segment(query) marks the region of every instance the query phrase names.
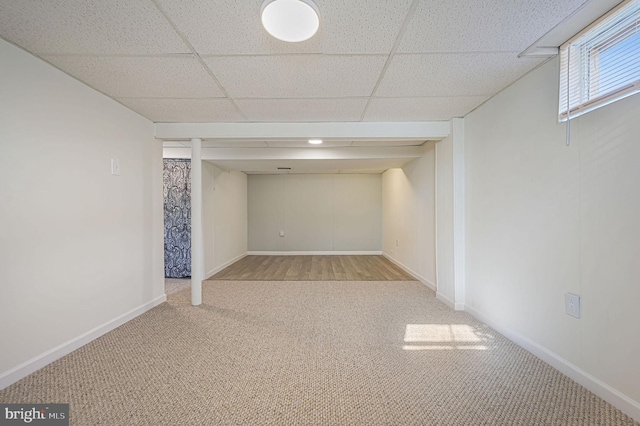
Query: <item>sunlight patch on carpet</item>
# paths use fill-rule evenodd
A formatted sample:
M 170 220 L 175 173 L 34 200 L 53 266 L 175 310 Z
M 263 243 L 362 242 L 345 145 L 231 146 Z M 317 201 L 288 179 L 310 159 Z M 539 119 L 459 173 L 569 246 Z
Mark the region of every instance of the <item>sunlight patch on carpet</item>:
M 406 324 L 404 343 L 423 343 L 420 345 L 405 345 L 401 348 L 405 350 L 452 350 L 456 349 L 467 350 L 488 350 L 487 346 L 475 344 L 485 342 L 486 338 L 475 331 L 474 328 L 466 324 Z M 442 344 L 444 343 L 454 343 L 452 344 Z

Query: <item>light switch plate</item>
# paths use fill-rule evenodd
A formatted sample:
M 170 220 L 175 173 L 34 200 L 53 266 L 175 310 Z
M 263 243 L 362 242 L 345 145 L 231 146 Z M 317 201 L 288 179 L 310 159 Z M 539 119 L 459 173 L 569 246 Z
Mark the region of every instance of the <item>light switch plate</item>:
M 565 305 L 566 313 L 577 318 L 581 318 L 580 296 L 570 293 L 565 293 Z
M 120 175 L 120 163 L 119 159 L 112 158 L 111 161 L 111 174 L 114 175 Z

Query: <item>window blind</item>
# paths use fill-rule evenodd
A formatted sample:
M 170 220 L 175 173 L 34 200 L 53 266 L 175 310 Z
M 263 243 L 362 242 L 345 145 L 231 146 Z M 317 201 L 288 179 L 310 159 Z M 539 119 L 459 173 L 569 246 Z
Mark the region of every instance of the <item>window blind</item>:
M 561 46 L 560 51 L 559 121 L 564 121 L 640 91 L 640 0 L 628 0 Z

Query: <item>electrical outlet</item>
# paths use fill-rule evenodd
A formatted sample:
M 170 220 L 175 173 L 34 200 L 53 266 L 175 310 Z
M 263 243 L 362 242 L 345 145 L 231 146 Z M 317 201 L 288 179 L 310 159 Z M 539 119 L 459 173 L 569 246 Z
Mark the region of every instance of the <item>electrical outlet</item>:
M 397 239 L 396 238 L 395 243 L 396 247 L 399 247 L 399 240 Z
M 570 293 L 565 293 L 565 305 L 566 313 L 577 318 L 581 318 L 580 297 L 581 296 Z

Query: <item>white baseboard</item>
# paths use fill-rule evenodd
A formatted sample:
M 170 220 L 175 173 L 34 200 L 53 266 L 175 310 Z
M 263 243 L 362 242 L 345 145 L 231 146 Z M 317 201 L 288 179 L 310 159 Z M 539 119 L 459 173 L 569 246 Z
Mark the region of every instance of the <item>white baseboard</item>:
M 436 285 L 429 280 L 407 267 L 387 253 L 382 251 L 382 255 L 397 266 L 399 267 L 409 274 L 416 278 L 422 283 L 431 289 L 431 290 L 436 291 Z
M 380 255 L 384 254 L 380 251 L 249 251 L 247 255 L 273 255 L 280 256 L 311 255 Z
M 455 304 L 452 300 L 445 296 L 440 292 L 436 291 L 436 298 L 452 309 L 457 310 Z
M 205 277 L 207 277 L 204 279 L 209 279 L 209 278 L 227 267 L 236 262 L 240 260 L 248 255 L 248 251 L 234 258 L 215 268 L 206 273 Z
M 489 326 L 534 355 L 550 365 L 626 414 L 640 422 L 640 402 L 636 401 L 610 386 L 561 357 L 528 338 L 492 320 L 469 306 L 465 306 L 465 311 Z
M 49 364 L 81 347 L 158 305 L 166 301 L 166 295 L 164 294 L 156 298 L 113 319 L 82 334 L 23 363 L 11 369 L 0 374 L 0 390 L 16 382 Z

